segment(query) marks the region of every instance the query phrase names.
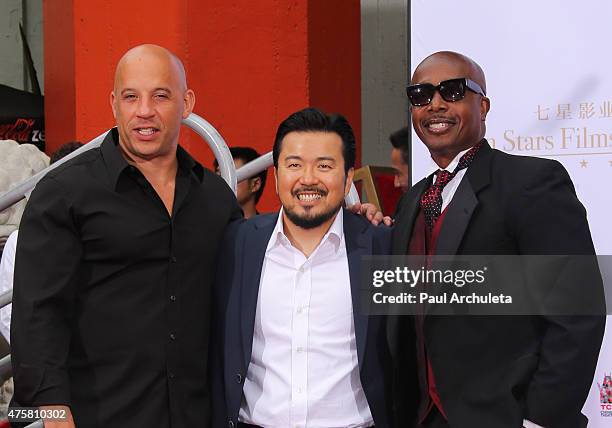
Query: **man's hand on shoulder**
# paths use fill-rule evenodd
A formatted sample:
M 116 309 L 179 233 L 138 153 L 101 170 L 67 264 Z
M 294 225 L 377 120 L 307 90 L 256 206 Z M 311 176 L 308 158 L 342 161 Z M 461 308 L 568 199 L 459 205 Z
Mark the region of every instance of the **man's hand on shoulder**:
M 376 226 L 383 222 L 385 225 L 390 226 L 394 223 L 390 216 L 384 216 L 382 212 L 378 210 L 374 204 L 368 203 L 361 204 L 360 202 L 346 208 L 356 214 L 362 215 L 374 225 Z

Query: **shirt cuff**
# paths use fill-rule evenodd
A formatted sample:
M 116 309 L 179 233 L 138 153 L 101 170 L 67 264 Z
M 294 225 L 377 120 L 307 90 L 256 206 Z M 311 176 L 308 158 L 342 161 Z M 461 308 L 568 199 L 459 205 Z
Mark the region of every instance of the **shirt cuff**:
M 526 428 L 544 428 L 542 426 L 525 419 L 523 421 L 523 427 Z
M 24 365 L 18 365 L 14 374 L 14 394 L 15 402 L 22 406 L 29 406 L 36 407 L 46 405 L 63 405 L 70 406 L 70 390 L 68 374 L 65 370 L 61 369 L 40 368 L 40 367 Z

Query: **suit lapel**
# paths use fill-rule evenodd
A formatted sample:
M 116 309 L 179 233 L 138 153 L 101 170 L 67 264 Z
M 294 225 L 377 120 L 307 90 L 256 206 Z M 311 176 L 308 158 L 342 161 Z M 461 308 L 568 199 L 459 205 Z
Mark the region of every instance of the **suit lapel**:
M 278 213 L 275 215 L 266 215 L 257 217 L 246 231 L 243 248 L 241 248 L 243 269 L 241 281 L 240 311 L 243 358 L 245 369 L 248 368 L 252 349 L 253 335 L 260 280 L 266 249 L 278 217 Z
M 468 179 L 463 179 L 453 197 L 452 201 L 449 205 L 440 230 L 440 234 L 435 248 L 436 254 L 447 255 L 455 254 L 463 237 L 474 210 L 478 204 L 478 201 L 470 183 Z
M 478 204 L 478 199 L 476 195 L 479 191 L 488 185 L 490 181 L 491 160 L 493 152 L 488 144 L 485 140 L 483 145 L 472 162 L 458 188 L 451 202 L 448 206 L 436 245 L 436 254 L 445 255 L 451 255 L 456 254 L 474 212 Z
M 361 257 L 367 255 L 372 255 L 372 238 L 371 234 L 367 233 L 367 225 L 362 221 L 351 214 L 343 210 L 344 219 L 343 220 L 349 272 L 353 313 L 358 361 L 361 369 L 362 366 L 367 338 L 368 324 L 368 316 L 364 314 L 361 305 Z
M 399 205 L 398 214 L 396 218 L 395 225 L 392 236 L 392 253 L 396 255 L 401 255 L 406 254 L 408 244 L 412 231 L 414 223 L 420 208 L 420 198 L 422 194 L 431 183 L 431 177 L 427 177 L 416 184 L 402 198 Z

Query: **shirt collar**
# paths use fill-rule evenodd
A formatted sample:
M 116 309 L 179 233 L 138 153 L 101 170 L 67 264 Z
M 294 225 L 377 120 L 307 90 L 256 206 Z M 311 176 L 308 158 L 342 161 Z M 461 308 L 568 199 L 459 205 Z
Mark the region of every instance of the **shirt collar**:
M 446 168 L 442 168 L 436 163 L 432 157 L 429 158 L 429 162 L 426 171 L 426 177 L 430 177 L 433 174 L 440 169 L 442 169 L 452 173 L 455 169 L 459 163 L 461 157 L 471 149 L 470 147 L 458 153 L 455 157 L 449 164 Z
M 128 163 L 123 156 L 118 145 L 119 138 L 117 128 L 115 127 L 108 132 L 101 145 L 101 151 L 107 170 L 109 173 L 113 187 L 116 188 L 117 183 L 123 171 L 129 168 L 135 168 Z M 189 172 L 200 182 L 202 182 L 204 173 L 201 165 L 197 162 L 179 145 L 177 148 L 177 159 L 179 167 L 179 173 Z
M 339 249 L 343 239 L 343 210 L 341 209 L 337 214 L 329 229 L 322 239 L 318 247 L 319 247 L 324 243 L 329 240 L 334 247 L 336 253 Z M 283 216 L 283 209 L 281 206 L 277 220 L 266 250 L 266 253 L 272 249 L 280 245 L 288 247 L 292 246 L 288 238 L 284 233 Z

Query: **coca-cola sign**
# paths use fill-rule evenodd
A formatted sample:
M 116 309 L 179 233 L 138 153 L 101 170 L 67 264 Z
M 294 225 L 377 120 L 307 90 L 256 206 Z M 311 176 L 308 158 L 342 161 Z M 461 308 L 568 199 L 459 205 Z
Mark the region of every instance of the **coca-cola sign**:
M 0 123 L 0 140 L 14 140 L 20 143 L 28 143 L 36 145 L 40 150 L 44 151 L 45 143 L 44 123 L 42 119 L 26 118 L 18 118 L 13 121 L 5 123 Z

